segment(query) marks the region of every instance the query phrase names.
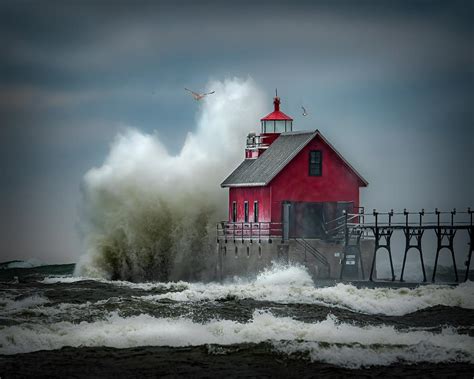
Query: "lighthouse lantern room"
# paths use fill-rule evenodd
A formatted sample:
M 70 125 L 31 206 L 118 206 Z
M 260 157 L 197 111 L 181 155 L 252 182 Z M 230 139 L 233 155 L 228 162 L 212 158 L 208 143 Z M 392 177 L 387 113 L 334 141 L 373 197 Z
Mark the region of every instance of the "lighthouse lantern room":
M 293 119 L 284 113 L 280 111 L 280 98 L 277 96 L 275 96 L 274 101 L 274 111 L 261 119 L 261 134 L 270 134 L 288 132 L 292 132 L 292 125 Z

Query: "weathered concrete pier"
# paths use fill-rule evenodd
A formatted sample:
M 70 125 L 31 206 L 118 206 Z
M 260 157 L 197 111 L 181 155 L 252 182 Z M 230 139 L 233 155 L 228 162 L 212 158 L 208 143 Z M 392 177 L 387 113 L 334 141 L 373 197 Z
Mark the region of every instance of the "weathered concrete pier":
M 432 212 L 421 211 L 417 212 L 410 212 L 405 209 L 401 212 L 380 212 L 376 210 L 367 214 L 361 206 L 355 214 L 342 211 L 340 216 L 322 225 L 325 233 L 321 238 L 304 238 L 300 236 L 291 236 L 289 223 L 242 223 L 224 221 L 217 225 L 218 271 L 221 278 L 238 275 L 255 273 L 267 267 L 274 261 L 298 263 L 305 265 L 316 279 L 363 280 L 377 281 L 376 272 L 377 255 L 384 249 L 388 254 L 392 282 L 396 280 L 392 251 L 394 233 L 402 232 L 405 244 L 399 281 L 403 283 L 408 255 L 410 250 L 416 250 L 419 256 L 423 283 L 428 281 L 425 265 L 425 260 L 422 242 L 428 230 L 433 231 L 436 242 L 435 260 L 431 281 L 435 283 L 440 253 L 445 249 L 450 253 L 455 281 L 466 281 L 469 275 L 474 241 L 473 211 L 468 207 L 466 212 L 453 210 L 446 212 L 436 209 Z M 465 231 L 469 240 L 464 262 L 465 272 L 463 278 L 459 277 L 454 244 L 455 236 Z

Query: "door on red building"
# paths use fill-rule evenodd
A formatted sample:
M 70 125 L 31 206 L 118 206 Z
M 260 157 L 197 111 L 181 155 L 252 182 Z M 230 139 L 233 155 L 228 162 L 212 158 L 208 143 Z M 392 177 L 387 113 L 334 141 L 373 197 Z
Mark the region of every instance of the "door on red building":
M 352 212 L 353 206 L 353 202 L 289 202 L 287 201 L 283 203 L 282 211 L 282 215 L 284 236 L 288 235 L 289 238 L 326 239 L 333 233 L 333 229 L 338 225 L 335 220 L 342 216 L 342 211 Z
M 289 209 L 288 233 L 290 238 L 324 238 L 323 217 L 323 203 L 311 202 L 291 202 Z

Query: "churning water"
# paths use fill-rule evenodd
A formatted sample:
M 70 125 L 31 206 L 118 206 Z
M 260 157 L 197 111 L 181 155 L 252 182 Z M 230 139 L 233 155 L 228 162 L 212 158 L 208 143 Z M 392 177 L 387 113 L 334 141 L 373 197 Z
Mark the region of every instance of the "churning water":
M 201 376 L 242 375 L 311 376 L 318 374 L 419 375 L 444 375 L 455 373 L 468 376 L 474 367 L 474 286 L 471 281 L 457 286 L 431 285 L 408 288 L 379 287 L 372 284 L 357 287 L 348 283 L 324 286 L 314 282 L 302 266 L 276 266 L 249 280 L 238 279 L 227 283 L 152 282 L 135 283 L 59 275 L 58 266 L 23 269 L 14 268 L 1 270 L 0 327 L 0 376 L 15 375 L 56 376 L 175 375 Z

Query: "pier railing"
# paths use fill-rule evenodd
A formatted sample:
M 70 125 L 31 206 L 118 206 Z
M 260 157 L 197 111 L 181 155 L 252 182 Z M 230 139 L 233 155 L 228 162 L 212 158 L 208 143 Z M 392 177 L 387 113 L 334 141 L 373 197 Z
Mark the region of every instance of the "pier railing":
M 440 211 L 437 207 L 433 212 L 423 210 L 411 212 L 406 209 L 400 212 L 392 210 L 384 212 L 380 212 L 375 209 L 367 214 L 362 207 L 360 213 L 344 213 L 339 219 L 344 219 L 343 225 L 339 225 L 339 227 L 363 227 L 367 228 L 374 227 L 391 227 L 397 229 L 402 229 L 408 227 L 420 227 L 426 229 L 434 229 L 442 227 L 461 229 L 467 229 L 473 226 L 473 212 L 470 207 L 465 211 L 458 211 L 454 209 L 450 211 Z
M 217 239 L 234 240 L 255 240 L 260 241 L 264 240 L 281 239 L 283 235 L 283 227 L 282 223 L 272 222 L 231 222 L 223 221 L 217 224 Z
M 323 227 L 326 237 L 326 239 L 330 240 L 343 241 L 346 237 L 345 233 L 347 229 L 348 225 L 354 227 L 358 225 L 364 224 L 365 220 L 365 207 L 354 207 L 354 213 L 349 213 L 343 210 L 342 215 L 334 219 L 328 221 L 324 223 Z

